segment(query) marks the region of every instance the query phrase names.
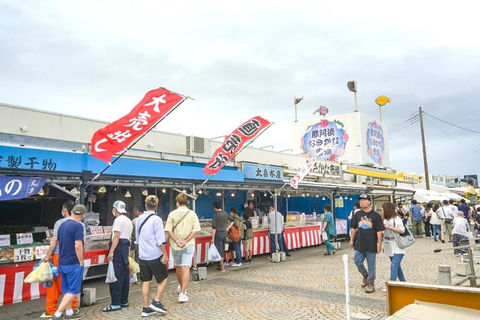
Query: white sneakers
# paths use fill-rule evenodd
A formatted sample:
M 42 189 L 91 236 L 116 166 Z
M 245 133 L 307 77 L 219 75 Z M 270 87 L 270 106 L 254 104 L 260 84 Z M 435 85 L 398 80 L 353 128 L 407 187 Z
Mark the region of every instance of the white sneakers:
M 178 285 L 177 290 L 179 295 L 178 296 L 178 302 L 182 302 L 183 303 L 188 301 L 189 299 L 187 295 L 187 291 L 185 289 L 185 294 L 181 293 L 181 285 Z
M 236 263 L 232 263 L 231 266 L 233 267 L 237 267 L 242 266 L 242 263 L 237 263 L 239 264 Z
M 178 298 L 178 302 L 182 302 L 183 303 L 188 301 L 189 299 L 187 295 L 185 294 L 179 293 Z

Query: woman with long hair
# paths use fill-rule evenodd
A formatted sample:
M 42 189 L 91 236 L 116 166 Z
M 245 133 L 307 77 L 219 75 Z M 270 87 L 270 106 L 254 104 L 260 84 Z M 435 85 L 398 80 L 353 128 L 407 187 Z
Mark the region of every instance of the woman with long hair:
M 396 281 L 398 277 L 400 281 L 406 282 L 401 266 L 401 262 L 403 258 L 405 253 L 405 249 L 400 249 L 397 245 L 394 238 L 394 232 L 402 235 L 405 231 L 405 227 L 401 219 L 396 212 L 394 204 L 390 202 L 384 202 L 382 206 L 385 219 L 384 222 L 385 227 L 384 242 L 384 251 L 385 255 L 389 257 L 391 261 L 391 268 L 390 281 Z

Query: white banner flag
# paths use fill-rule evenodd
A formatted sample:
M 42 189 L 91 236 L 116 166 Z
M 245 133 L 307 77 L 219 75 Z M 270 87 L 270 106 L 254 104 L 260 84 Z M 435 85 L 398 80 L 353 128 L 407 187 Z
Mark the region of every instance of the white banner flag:
M 290 186 L 296 189 L 298 188 L 298 185 L 303 179 L 310 171 L 314 164 L 317 157 L 321 154 L 323 150 L 321 149 L 321 150 L 311 158 L 310 159 L 307 163 L 302 166 L 300 170 L 290 181 Z

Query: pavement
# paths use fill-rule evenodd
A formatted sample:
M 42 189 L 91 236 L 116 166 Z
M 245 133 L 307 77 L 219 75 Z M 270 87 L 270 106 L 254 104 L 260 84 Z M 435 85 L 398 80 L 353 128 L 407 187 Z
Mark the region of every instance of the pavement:
M 161 300 L 169 312 L 164 315 L 156 314 L 149 319 L 330 319 L 346 319 L 345 263 L 341 257 L 347 256 L 351 319 L 386 319 L 386 296 L 383 290 L 390 273 L 390 260 L 382 253 L 377 256 L 377 269 L 376 292 L 367 295 L 360 286 L 362 279 L 353 261 L 353 250 L 348 248 L 348 242 L 344 240 L 335 255 L 324 256 L 326 249 L 324 244 L 316 246 L 290 251 L 292 256 L 282 263 L 273 263 L 268 259 L 268 255 L 254 256 L 252 264 L 244 264 L 240 267 L 226 267 L 226 272 L 221 273 L 215 270 L 215 266 L 208 266 L 207 279 L 203 281 L 190 281 L 188 288 L 188 295 L 190 299 L 187 303 L 177 303 L 177 288 L 178 284 L 174 271 L 170 271 L 168 286 Z M 438 284 L 438 265 L 450 265 L 452 269 L 452 283 L 461 278 L 453 276 L 459 259 L 450 249 L 453 243 L 444 244 L 425 238 L 417 238 L 415 244 L 409 248 L 401 264 L 408 282 L 427 284 Z M 140 283 L 131 285 L 129 301 L 130 307 L 104 314 L 101 309 L 110 303 L 108 287 L 102 278 L 84 281 L 84 288 L 96 287 L 96 304 L 80 308 L 85 319 L 141 319 L 142 300 Z M 0 319 L 38 319 L 44 311 L 45 298 L 0 307 Z M 150 296 L 153 297 L 156 285 L 153 280 Z M 443 250 L 438 253 L 432 252 L 438 248 Z

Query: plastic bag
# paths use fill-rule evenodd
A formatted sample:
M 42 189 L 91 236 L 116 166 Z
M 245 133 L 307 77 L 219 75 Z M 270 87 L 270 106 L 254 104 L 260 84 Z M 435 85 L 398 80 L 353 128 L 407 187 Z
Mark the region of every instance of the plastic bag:
M 130 274 L 129 279 L 129 283 L 132 284 L 137 283 L 138 281 L 137 274 Z
M 106 278 L 105 283 L 113 283 L 117 281 L 115 274 L 113 263 L 112 261 L 109 261 L 108 267 L 107 274 Z
M 329 240 L 328 237 L 327 233 L 324 231 L 321 236 L 322 236 L 322 241 Z
M 139 265 L 133 258 L 129 257 L 129 270 L 130 274 L 136 274 L 140 272 L 140 268 Z
M 52 268 L 50 263 L 44 262 L 39 262 L 38 264 L 33 267 L 33 271 L 25 278 L 24 282 L 29 283 L 35 283 L 52 281 L 54 278 Z
M 222 258 L 219 253 L 215 245 L 213 244 L 211 244 L 208 250 L 208 255 L 207 259 L 208 261 L 217 262 L 221 260 L 222 260 Z

